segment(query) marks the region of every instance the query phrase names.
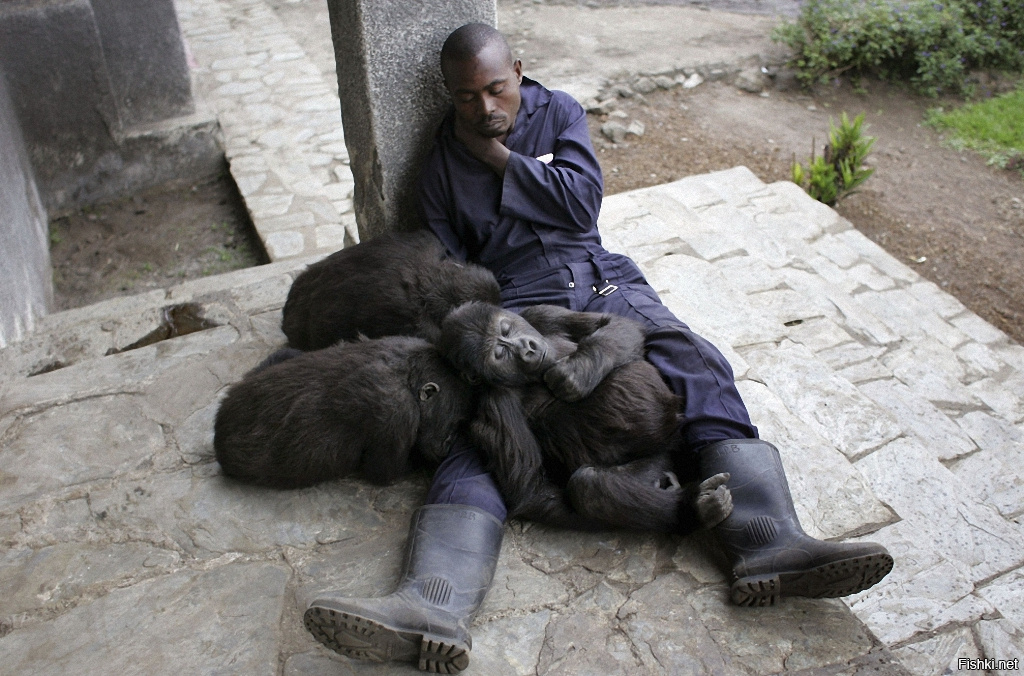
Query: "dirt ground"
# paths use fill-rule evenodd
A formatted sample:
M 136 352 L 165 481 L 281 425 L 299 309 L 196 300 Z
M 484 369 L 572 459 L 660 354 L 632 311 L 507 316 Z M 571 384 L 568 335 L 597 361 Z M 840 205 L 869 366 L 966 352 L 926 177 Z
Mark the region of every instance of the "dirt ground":
M 171 286 L 185 280 L 252 266 L 268 262 L 230 176 L 226 174 L 190 185 L 156 188 L 119 201 L 80 210 L 50 221 L 51 261 L 54 273 L 55 311 L 83 306 L 105 299 Z
M 766 182 L 788 180 L 794 155 L 806 164 L 814 138 L 819 154 L 827 136 L 830 117 L 838 123 L 840 113 L 866 113 L 867 133 L 878 138 L 869 160 L 876 171 L 859 192 L 839 203 L 836 210 L 887 251 L 961 300 L 966 306 L 1020 342 L 1024 342 L 1024 230 L 1024 183 L 1019 173 L 987 166 L 983 158 L 969 151 L 958 152 L 943 145 L 940 134 L 921 123 L 925 110 L 946 102 L 919 97 L 898 86 L 877 82 L 867 83 L 867 93 L 857 94 L 844 82 L 812 92 L 767 90 L 767 96 L 747 93 L 717 81 L 686 90 L 656 91 L 640 99 L 619 99 L 620 122 L 641 121 L 646 133 L 619 144 L 610 143 L 598 130 L 608 116 L 591 116 L 590 125 L 604 171 L 608 194 L 675 180 L 684 176 L 745 165 Z

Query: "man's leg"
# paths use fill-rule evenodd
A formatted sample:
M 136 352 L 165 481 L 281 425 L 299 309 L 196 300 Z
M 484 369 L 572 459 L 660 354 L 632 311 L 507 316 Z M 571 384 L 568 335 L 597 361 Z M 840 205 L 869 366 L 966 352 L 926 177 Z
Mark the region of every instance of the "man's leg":
M 505 505 L 493 480 L 486 471 L 475 448 L 460 440 L 435 474 L 425 505 L 414 513 L 404 567 L 398 589 L 389 596 L 357 600 L 329 594 L 312 602 L 305 614 L 305 625 L 317 640 L 341 654 L 354 658 L 376 661 L 415 661 L 421 670 L 440 673 L 458 673 L 468 666 L 471 640 L 467 625 L 482 601 L 493 578 L 502 539 Z
M 603 297 L 595 293 L 583 306 L 588 311 L 611 312 L 636 319 L 648 326 L 647 359 L 660 371 L 672 390 L 683 399 L 682 447 L 679 462 L 685 467 L 696 463 L 700 481 L 720 473 L 731 474 L 727 486 L 732 494 L 733 512 L 713 530 L 732 562 L 731 598 L 735 604 L 751 606 L 769 605 L 785 595 L 819 598 L 845 596 L 871 587 L 891 571 L 893 560 L 883 546 L 873 543 L 836 543 L 817 540 L 806 535 L 799 524 L 778 450 L 758 437 L 736 387 L 731 367 L 718 349 L 693 332 L 666 309 L 649 286 L 625 279 L 619 289 Z

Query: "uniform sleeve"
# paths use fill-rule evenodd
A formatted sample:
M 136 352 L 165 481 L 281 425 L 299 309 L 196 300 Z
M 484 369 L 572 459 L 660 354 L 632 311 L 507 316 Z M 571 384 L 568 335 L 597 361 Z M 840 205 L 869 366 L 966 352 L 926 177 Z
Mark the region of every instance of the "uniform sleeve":
M 539 223 L 554 227 L 584 232 L 595 226 L 602 201 L 603 181 L 600 168 L 591 144 L 585 111 L 571 98 L 569 104 L 559 101 L 566 114 L 554 116 L 561 119 L 560 128 L 551 131 L 555 136 L 553 158 L 549 163 L 513 152 L 508 161 L 502 185 L 501 215 Z
M 425 163 L 419 179 L 418 196 L 420 216 L 426 228 L 434 233 L 452 256 L 463 262 L 467 261 L 468 252 L 460 237 L 455 232 L 452 221 L 447 196 L 446 182 L 440 167 L 436 147 Z

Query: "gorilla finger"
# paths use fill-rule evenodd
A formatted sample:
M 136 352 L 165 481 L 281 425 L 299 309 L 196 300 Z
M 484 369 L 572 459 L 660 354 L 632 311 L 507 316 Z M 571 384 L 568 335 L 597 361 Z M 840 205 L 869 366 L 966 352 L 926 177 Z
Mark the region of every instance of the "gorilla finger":
M 724 487 L 730 478 L 730 473 L 724 472 L 712 476 L 702 482 L 699 487 L 701 491 L 711 491 L 719 488 L 720 487 Z

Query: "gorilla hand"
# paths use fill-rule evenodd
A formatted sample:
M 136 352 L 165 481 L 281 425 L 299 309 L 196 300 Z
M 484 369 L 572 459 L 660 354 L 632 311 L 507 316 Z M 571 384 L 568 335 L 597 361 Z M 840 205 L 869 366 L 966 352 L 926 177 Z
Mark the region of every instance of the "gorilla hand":
M 600 382 L 604 374 L 594 368 L 593 362 L 585 355 L 576 353 L 561 359 L 543 373 L 544 381 L 555 397 L 563 401 L 572 402 L 578 401 L 591 393 Z
M 729 473 L 719 473 L 701 482 L 699 486 L 699 492 L 696 502 L 697 511 L 701 522 L 706 528 L 711 528 L 717 525 L 727 518 L 733 509 L 732 496 L 726 484 L 730 477 Z

